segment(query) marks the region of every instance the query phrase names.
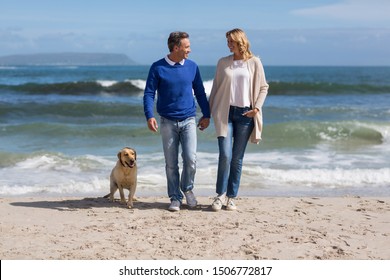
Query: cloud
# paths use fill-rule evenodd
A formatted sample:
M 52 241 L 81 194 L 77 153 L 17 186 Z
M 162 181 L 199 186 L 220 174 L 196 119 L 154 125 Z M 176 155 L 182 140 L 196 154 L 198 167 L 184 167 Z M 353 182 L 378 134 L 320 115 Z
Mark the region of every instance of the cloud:
M 390 11 L 390 1 L 386 0 L 373 0 L 369 1 L 365 0 L 344 0 L 339 3 L 311 8 L 297 9 L 290 12 L 294 15 L 312 17 L 318 17 L 328 19 L 336 19 L 346 21 L 373 22 L 385 22 L 390 23 L 390 19 L 389 15 Z
M 267 65 L 390 65 L 390 51 L 388 47 L 390 44 L 390 28 L 373 29 L 352 28 L 346 29 L 329 28 L 327 29 L 295 29 L 273 30 L 258 30 L 249 32 L 249 38 L 262 38 L 262 41 L 251 40 L 252 46 L 252 50 L 255 54 L 260 55 L 263 61 Z

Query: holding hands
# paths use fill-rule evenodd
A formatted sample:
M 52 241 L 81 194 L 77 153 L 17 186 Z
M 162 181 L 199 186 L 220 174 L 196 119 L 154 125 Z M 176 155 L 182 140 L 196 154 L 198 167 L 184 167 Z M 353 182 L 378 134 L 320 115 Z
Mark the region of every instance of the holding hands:
M 210 122 L 210 119 L 208 118 L 202 117 L 199 121 L 197 127 L 198 125 L 198 128 L 202 131 L 208 127 Z

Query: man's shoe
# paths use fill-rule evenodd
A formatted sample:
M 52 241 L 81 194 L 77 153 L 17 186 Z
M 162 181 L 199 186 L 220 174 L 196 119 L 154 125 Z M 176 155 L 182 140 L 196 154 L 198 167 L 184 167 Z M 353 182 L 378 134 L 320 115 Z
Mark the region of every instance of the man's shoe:
M 180 207 L 181 203 L 180 202 L 176 200 L 172 200 L 170 205 L 168 209 L 170 211 L 180 211 Z
M 186 200 L 188 207 L 192 208 L 196 207 L 198 203 L 195 197 L 195 196 L 192 191 L 188 191 L 184 193 L 186 198 Z
M 234 200 L 233 198 L 228 198 L 226 208 L 226 210 L 232 211 L 237 210 L 237 206 L 235 205 Z
M 222 209 L 222 204 L 223 204 L 221 199 L 219 196 L 215 198 L 211 206 L 213 211 L 218 211 Z

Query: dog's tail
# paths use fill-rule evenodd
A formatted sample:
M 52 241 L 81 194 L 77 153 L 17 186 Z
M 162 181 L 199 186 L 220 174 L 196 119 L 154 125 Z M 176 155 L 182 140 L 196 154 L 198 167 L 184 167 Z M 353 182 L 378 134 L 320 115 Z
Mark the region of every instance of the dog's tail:
M 110 193 L 106 194 L 108 195 L 103 196 L 103 198 L 108 198 L 110 195 Z

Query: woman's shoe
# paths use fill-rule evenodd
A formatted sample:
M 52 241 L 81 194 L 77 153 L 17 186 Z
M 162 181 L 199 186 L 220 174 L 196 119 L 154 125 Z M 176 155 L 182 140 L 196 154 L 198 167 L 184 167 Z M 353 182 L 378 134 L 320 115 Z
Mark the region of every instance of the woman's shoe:
M 218 211 L 222 209 L 222 204 L 223 204 L 221 199 L 219 198 L 221 197 L 216 197 L 213 202 L 211 206 L 213 211 Z
M 226 208 L 226 210 L 231 211 L 237 210 L 237 206 L 235 205 L 234 198 L 228 198 Z

